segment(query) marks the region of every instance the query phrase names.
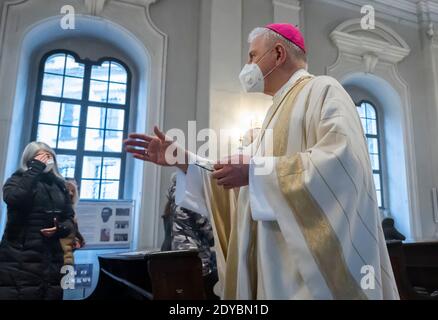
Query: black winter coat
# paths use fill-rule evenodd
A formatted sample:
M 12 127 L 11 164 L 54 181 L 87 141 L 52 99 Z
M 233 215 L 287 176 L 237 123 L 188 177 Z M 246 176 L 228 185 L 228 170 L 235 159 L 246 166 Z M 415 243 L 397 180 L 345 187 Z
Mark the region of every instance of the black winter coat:
M 51 173 L 44 173 L 45 164 L 37 160 L 31 160 L 28 164 L 29 169 L 25 171 L 16 171 L 3 187 L 3 198 L 7 205 L 8 209 L 6 228 L 0 246 L 0 300 L 43 300 L 62 299 L 63 291 L 61 287 L 61 270 L 63 263 L 63 251 L 60 244 L 59 238 L 67 236 L 73 229 L 73 220 L 74 214 L 70 197 L 63 181 Z M 41 234 L 40 229 L 53 227 L 55 216 L 59 224 L 58 232 L 54 236 L 47 238 Z

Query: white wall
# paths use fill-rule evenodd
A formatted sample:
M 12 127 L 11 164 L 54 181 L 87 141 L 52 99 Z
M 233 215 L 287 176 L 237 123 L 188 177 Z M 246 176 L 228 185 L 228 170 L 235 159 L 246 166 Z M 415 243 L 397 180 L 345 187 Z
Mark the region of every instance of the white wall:
M 196 120 L 197 103 L 198 71 L 198 57 L 200 14 L 200 0 L 186 0 L 182 1 L 166 0 L 161 0 L 151 6 L 151 16 L 158 28 L 168 35 L 168 49 L 166 83 L 165 109 L 164 114 L 164 129 L 168 130 L 172 128 L 181 128 L 186 134 L 188 121 Z M 164 168 L 162 171 L 161 196 L 160 212 L 155 213 L 161 217 L 166 201 L 166 195 L 170 183 L 170 179 L 173 169 Z M 160 223 L 158 244 L 162 242 L 164 231 Z M 208 104 L 200 107 L 208 108 Z

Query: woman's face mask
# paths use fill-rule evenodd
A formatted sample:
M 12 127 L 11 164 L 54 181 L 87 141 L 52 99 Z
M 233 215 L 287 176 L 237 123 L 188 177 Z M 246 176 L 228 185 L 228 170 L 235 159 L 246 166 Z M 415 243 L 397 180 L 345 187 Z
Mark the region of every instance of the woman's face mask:
M 46 164 L 46 168 L 44 170 L 45 173 L 47 173 L 53 170 L 54 166 L 54 162 L 55 163 L 53 159 L 49 159 L 47 163 Z
M 258 64 L 269 52 L 274 49 L 270 49 L 264 54 L 262 56 L 257 62 L 250 64 L 246 64 L 243 68 L 239 76 L 240 81 L 245 92 L 249 93 L 254 92 L 263 93 L 265 86 L 265 78 L 269 76 L 278 66 L 273 67 L 266 75 L 264 75 Z
M 53 155 L 49 153 L 44 151 L 45 152 L 38 152 L 36 156 L 44 154 L 48 156 L 49 158 L 46 164 L 46 167 L 43 172 L 46 173 L 47 173 L 53 170 L 55 163 L 54 158 L 53 160 Z

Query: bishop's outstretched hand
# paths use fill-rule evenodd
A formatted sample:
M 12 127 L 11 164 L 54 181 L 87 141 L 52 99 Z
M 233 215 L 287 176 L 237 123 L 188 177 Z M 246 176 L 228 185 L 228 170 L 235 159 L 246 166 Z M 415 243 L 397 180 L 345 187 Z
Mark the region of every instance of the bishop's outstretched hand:
M 186 172 L 187 164 L 186 151 L 174 145 L 174 142 L 167 138 L 165 134 L 156 126 L 154 128 L 154 136 L 145 134 L 135 133 L 130 134 L 128 139 L 124 140 L 125 150 L 127 152 L 133 154 L 134 158 L 144 161 L 150 162 L 162 166 L 177 166 Z M 176 152 L 184 152 L 184 161 L 179 163 L 174 159 L 177 159 Z M 167 152 L 171 145 L 173 152 Z

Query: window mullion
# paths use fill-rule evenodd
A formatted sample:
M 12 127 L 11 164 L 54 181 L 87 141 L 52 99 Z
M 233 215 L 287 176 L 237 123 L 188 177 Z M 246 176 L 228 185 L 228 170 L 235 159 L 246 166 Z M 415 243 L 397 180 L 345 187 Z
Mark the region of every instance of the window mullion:
M 85 68 L 83 86 L 83 91 L 82 100 L 80 101 L 81 109 L 81 113 L 79 125 L 78 141 L 78 145 L 76 155 L 75 178 L 78 184 L 79 188 L 81 188 L 82 180 L 82 172 L 84 157 L 86 126 L 88 108 L 88 99 L 90 87 L 91 67 L 92 65 L 88 61 L 84 62 Z
M 61 121 L 62 108 L 63 104 L 61 102 L 60 105 L 60 111 L 58 117 L 58 121 L 57 132 L 55 150 L 59 149 L 58 148 L 59 140 Z M 66 72 L 67 58 L 67 54 L 64 54 L 64 65 L 62 82 L 61 95 L 59 96 L 63 97 L 64 95 L 64 91 Z
M 103 130 L 103 139 L 101 164 L 99 180 L 99 199 L 103 198 L 102 197 L 102 192 L 103 176 L 103 172 L 105 153 L 106 133 L 108 113 L 108 106 L 109 92 L 111 73 L 111 62 L 109 63 L 108 74 L 107 88 L 106 97 L 106 103 L 104 107 L 105 109 L 105 114 Z

